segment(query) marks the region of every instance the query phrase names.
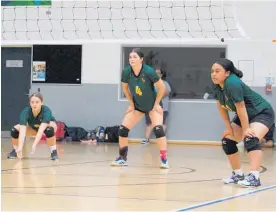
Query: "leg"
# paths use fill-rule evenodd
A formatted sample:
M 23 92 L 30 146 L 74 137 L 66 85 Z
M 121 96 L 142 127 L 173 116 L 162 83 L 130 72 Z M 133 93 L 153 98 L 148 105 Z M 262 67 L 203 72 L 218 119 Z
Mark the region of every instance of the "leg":
M 18 124 L 14 126 L 11 131 L 11 141 L 13 146 L 13 150 L 8 155 L 8 159 L 13 159 L 17 158 L 17 156 L 16 150 L 18 147 L 19 141 L 18 141 L 20 130 L 20 125 Z M 27 126 L 26 132 L 26 136 L 32 136 L 36 135 L 37 132 L 33 129 L 31 127 Z M 21 158 L 21 155 L 17 155 L 20 157 L 18 158 Z M 21 152 L 20 154 L 22 154 Z
M 152 125 L 151 120 L 148 113 L 145 114 L 146 128 L 145 137 L 146 139 L 140 143 L 144 144 L 148 144 L 150 139 L 150 137 L 152 130 Z
M 11 141 L 13 146 L 13 150 L 8 154 L 7 158 L 9 159 L 13 159 L 17 158 L 16 148 L 17 150 L 19 142 L 18 140 L 19 136 L 20 125 L 18 124 L 19 125 L 15 125 L 11 130 Z
M 250 151 L 250 149 L 248 150 L 248 154 L 250 162 L 250 169 L 251 171 L 255 171 L 260 170 L 261 163 L 262 157 L 262 152 L 260 147 L 255 147 L 257 148 Z M 258 138 L 258 142 L 266 135 L 269 129 L 268 127 L 261 123 L 256 122 L 250 124 L 250 128 L 254 131 L 257 138 Z
M 152 124 L 153 128 L 156 138 L 159 150 L 160 150 L 161 163 L 160 168 L 169 168 L 167 160 L 167 141 L 163 127 L 163 114 L 161 114 L 155 111 L 150 111 L 149 114 L 152 121 Z
M 273 148 L 274 146 L 274 137 L 275 123 L 274 123 L 271 128 L 270 128 L 268 132 L 260 142 L 262 147 L 267 148 Z
M 119 156 L 116 160 L 111 163 L 111 166 L 127 166 L 126 159 L 127 161 L 128 143 L 128 134 L 131 129 L 136 125 L 144 114 L 145 113 L 139 112 L 141 111 L 133 110 L 135 111 L 128 112 L 126 113 L 123 121 L 122 124 L 119 129 Z
M 236 153 L 227 155 L 227 157 L 233 170 L 236 170 L 241 169 L 240 155 L 238 151 Z M 231 124 L 234 136 L 234 137 L 227 136 L 226 138 L 230 139 L 238 143 L 239 142 L 242 140 L 242 131 L 241 127 L 237 124 L 235 123 L 233 123 Z
M 56 137 L 55 135 L 57 130 L 57 126 L 55 122 L 51 121 L 50 120 L 49 126 L 46 128 L 45 133 L 47 139 L 47 143 L 50 149 L 51 153 L 51 160 L 57 160 L 58 158 L 58 156 L 56 148 Z
M 260 140 L 265 136 L 269 129 L 265 124 L 258 122 L 251 122 L 249 126 L 253 131 L 255 133 L 255 137 L 251 137 L 247 136 L 244 139 L 244 143 L 246 151 L 247 150 L 250 163 L 250 172 L 247 177 L 242 181 L 240 181 L 237 183 L 243 187 L 256 187 L 261 186 L 261 184 L 259 176 L 259 172 L 261 164 L 262 158 L 262 153 L 261 149 Z
M 241 166 L 240 155 L 238 151 L 237 144 L 242 138 L 242 131 L 241 127 L 237 124 L 233 122 L 231 125 L 232 126 L 233 134 L 235 135 L 231 136 L 226 136 L 226 138 L 223 138 L 222 141 L 222 145 L 223 149 L 227 156 L 229 162 L 232 168 L 232 176 L 228 178 L 224 178 L 223 181 L 223 182 L 227 184 L 232 183 L 236 183 L 240 180 L 242 180 L 244 179 L 244 175 L 241 169 Z
M 163 128 L 166 133 L 167 125 L 167 123 L 166 125 L 169 113 L 168 111 L 164 111 L 163 116 Z
M 17 149 L 18 145 L 19 142 L 18 142 L 20 127 L 20 125 L 18 124 L 14 126 L 11 131 L 11 141 L 13 145 L 13 148 L 16 149 Z
M 261 142 L 261 146 L 265 148 L 273 148 L 274 145 L 273 140 L 269 140 L 267 141 L 264 139 L 262 139 Z

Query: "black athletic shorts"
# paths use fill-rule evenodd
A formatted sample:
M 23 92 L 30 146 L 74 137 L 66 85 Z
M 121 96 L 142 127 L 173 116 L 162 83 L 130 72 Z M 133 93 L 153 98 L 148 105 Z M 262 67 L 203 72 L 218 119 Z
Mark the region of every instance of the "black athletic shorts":
M 134 100 L 134 109 L 138 111 L 146 114 L 147 113 L 151 111 L 153 109 L 149 110 L 149 111 L 138 108 Z M 163 109 L 163 105 L 161 100 L 159 104 Z M 153 107 L 153 106 L 152 105 L 152 107 Z
M 270 129 L 274 123 L 275 121 L 275 117 L 274 110 L 271 108 L 267 108 L 269 109 L 265 109 L 261 112 L 253 117 L 249 117 L 249 123 L 253 123 L 256 122 L 261 123 L 268 127 Z M 239 126 L 241 126 L 241 123 L 239 117 L 237 115 L 233 118 L 232 122 L 238 125 Z
M 264 137 L 265 140 L 267 141 L 271 140 L 274 141 L 274 135 L 275 127 L 275 123 L 274 123 L 271 128 L 270 128 L 268 132 Z

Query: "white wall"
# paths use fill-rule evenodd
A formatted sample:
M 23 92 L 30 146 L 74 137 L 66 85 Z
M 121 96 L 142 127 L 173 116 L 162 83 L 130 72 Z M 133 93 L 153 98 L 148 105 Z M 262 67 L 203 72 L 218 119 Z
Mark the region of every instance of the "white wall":
M 236 4 L 235 8 L 238 17 L 242 26 L 251 39 L 262 41 L 266 40 L 271 41 L 272 39 L 276 39 L 276 23 L 275 25 L 276 17 L 276 1 L 270 0 L 269 1 L 265 0 L 255 0 L 251 1 L 245 0 L 235 0 Z
M 178 46 L 182 46 L 209 45 L 227 45 L 227 52 L 228 58 L 232 60 L 238 68 L 239 66 L 239 61 L 253 61 L 254 65 L 254 70 L 244 71 L 244 79 L 254 79 L 245 82 L 252 86 L 260 87 L 265 85 L 265 78 L 269 76 L 274 76 L 276 82 L 276 43 L 272 43 L 271 41 L 232 41 L 230 40 L 223 43 L 219 42 L 190 42 L 192 41 L 178 43 Z M 112 44 L 108 43 L 107 44 L 101 43 L 93 43 L 87 44 L 83 44 L 83 76 L 83 83 L 97 83 L 116 84 L 120 81 L 121 63 L 121 44 L 116 43 Z M 165 43 L 157 42 L 151 42 L 146 45 L 156 45 L 161 46 Z M 176 45 L 176 42 L 167 42 L 167 44 Z M 138 41 L 133 45 L 139 46 Z
M 82 71 L 82 82 L 85 83 L 108 84 L 118 84 L 120 81 L 121 57 L 121 53 L 120 44 L 116 43 L 94 43 L 90 44 L 83 44 Z
M 270 76 L 276 77 L 276 43 L 272 43 L 271 40 L 276 38 L 276 1 L 236 1 L 234 9 L 238 22 L 242 28 L 251 39 L 247 40 L 238 40 L 225 39 L 224 43 L 219 42 L 218 39 L 214 40 L 193 40 L 171 41 L 167 39 L 157 41 L 153 40 L 134 40 L 110 41 L 106 42 L 102 40 L 101 42 L 94 40 L 75 40 L 51 41 L 48 43 L 83 43 L 82 79 L 83 83 L 110 84 L 119 84 L 121 67 L 121 44 L 126 43 L 135 45 L 139 44 L 158 45 L 181 45 L 185 46 L 196 45 L 227 45 L 228 51 L 228 58 L 232 60 L 238 68 L 239 61 L 253 61 L 254 65 L 254 70 L 245 70 L 245 79 L 250 86 L 264 86 L 265 81 L 265 77 Z M 47 43 L 47 40 L 39 41 L 32 40 L 26 41 L 16 41 L 14 36 L 10 35 L 10 44 L 21 43 Z M 32 8 L 23 11 L 23 8 L 17 8 L 17 15 L 26 16 L 33 18 L 34 15 L 30 16 Z M 6 18 L 16 18 L 11 14 L 14 10 L 6 10 L 5 14 Z M 40 8 L 40 18 L 45 18 L 45 8 Z M 51 15 L 54 19 L 58 14 L 58 10 Z M 54 0 L 54 5 L 61 5 L 61 4 Z M 85 16 L 74 14 L 75 18 Z M 69 13 L 63 17 L 71 17 Z M 96 6 L 94 1 L 90 6 Z M 78 3 L 77 6 L 86 6 Z M 172 12 L 168 9 L 168 14 Z M 8 43 L 6 40 L 2 43 Z M 202 2 L 208 3 L 206 0 Z M 33 25 L 28 28 L 35 27 Z M 188 3 L 193 5 L 193 2 Z M 51 33 L 56 33 L 55 30 Z

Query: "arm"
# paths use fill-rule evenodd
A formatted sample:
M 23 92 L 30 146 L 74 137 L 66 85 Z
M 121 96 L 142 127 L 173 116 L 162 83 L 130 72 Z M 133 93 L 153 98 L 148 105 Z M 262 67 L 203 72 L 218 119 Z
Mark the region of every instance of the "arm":
M 37 145 L 41 139 L 42 136 L 44 132 L 48 126 L 48 124 L 46 123 L 42 123 L 39 128 L 38 130 L 38 134 L 37 132 L 33 145 Z
M 134 104 L 133 101 L 131 94 L 129 90 L 128 83 L 126 83 L 122 82 L 122 86 L 123 92 L 128 100 L 130 104 Z
M 130 105 L 134 105 L 131 93 L 130 92 L 128 84 L 129 78 L 129 71 L 128 69 L 124 69 L 122 72 L 121 79 L 122 84 L 122 88 L 123 92 L 130 104 Z
M 220 103 L 217 99 L 217 103 L 218 109 L 223 120 L 226 126 L 226 128 L 229 128 L 227 129 L 231 128 L 231 124 L 228 111 L 226 109 L 222 108 Z
M 26 135 L 26 126 L 24 125 L 20 125 L 19 132 L 20 132 L 19 135 L 18 142 L 19 142 L 18 146 L 18 150 L 22 150 L 23 148 L 24 143 Z
M 166 89 L 164 84 L 162 80 L 160 78 L 154 85 L 157 89 L 157 96 L 155 101 L 155 105 L 159 105 L 159 104 L 163 97 L 165 93 L 165 91 Z
M 169 82 L 163 81 L 165 85 L 165 91 L 164 96 L 168 96 L 171 91 L 170 85 L 167 83 Z
M 245 103 L 244 100 L 244 96 L 243 89 L 241 83 L 237 82 L 236 82 L 228 85 L 228 93 L 230 94 L 231 98 L 235 105 L 237 114 L 240 120 L 243 133 L 249 128 L 249 121 Z
M 245 106 L 244 101 L 236 103 L 235 102 L 236 111 L 237 109 L 237 114 L 241 122 L 242 131 L 245 132 L 249 127 L 249 121 L 247 111 Z

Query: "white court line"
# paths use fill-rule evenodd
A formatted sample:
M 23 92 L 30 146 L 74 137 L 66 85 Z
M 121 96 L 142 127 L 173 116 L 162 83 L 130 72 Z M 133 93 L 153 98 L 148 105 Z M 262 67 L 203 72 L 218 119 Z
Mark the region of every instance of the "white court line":
M 199 208 L 210 205 L 225 201 L 233 199 L 240 197 L 249 195 L 260 192 L 271 189 L 275 189 L 276 188 L 276 184 L 274 185 L 268 186 L 251 191 L 243 192 L 239 194 L 227 197 L 214 200 L 205 202 L 198 204 L 187 207 L 182 208 L 174 210 L 175 211 L 179 212 L 180 211 L 186 211 L 194 209 Z

